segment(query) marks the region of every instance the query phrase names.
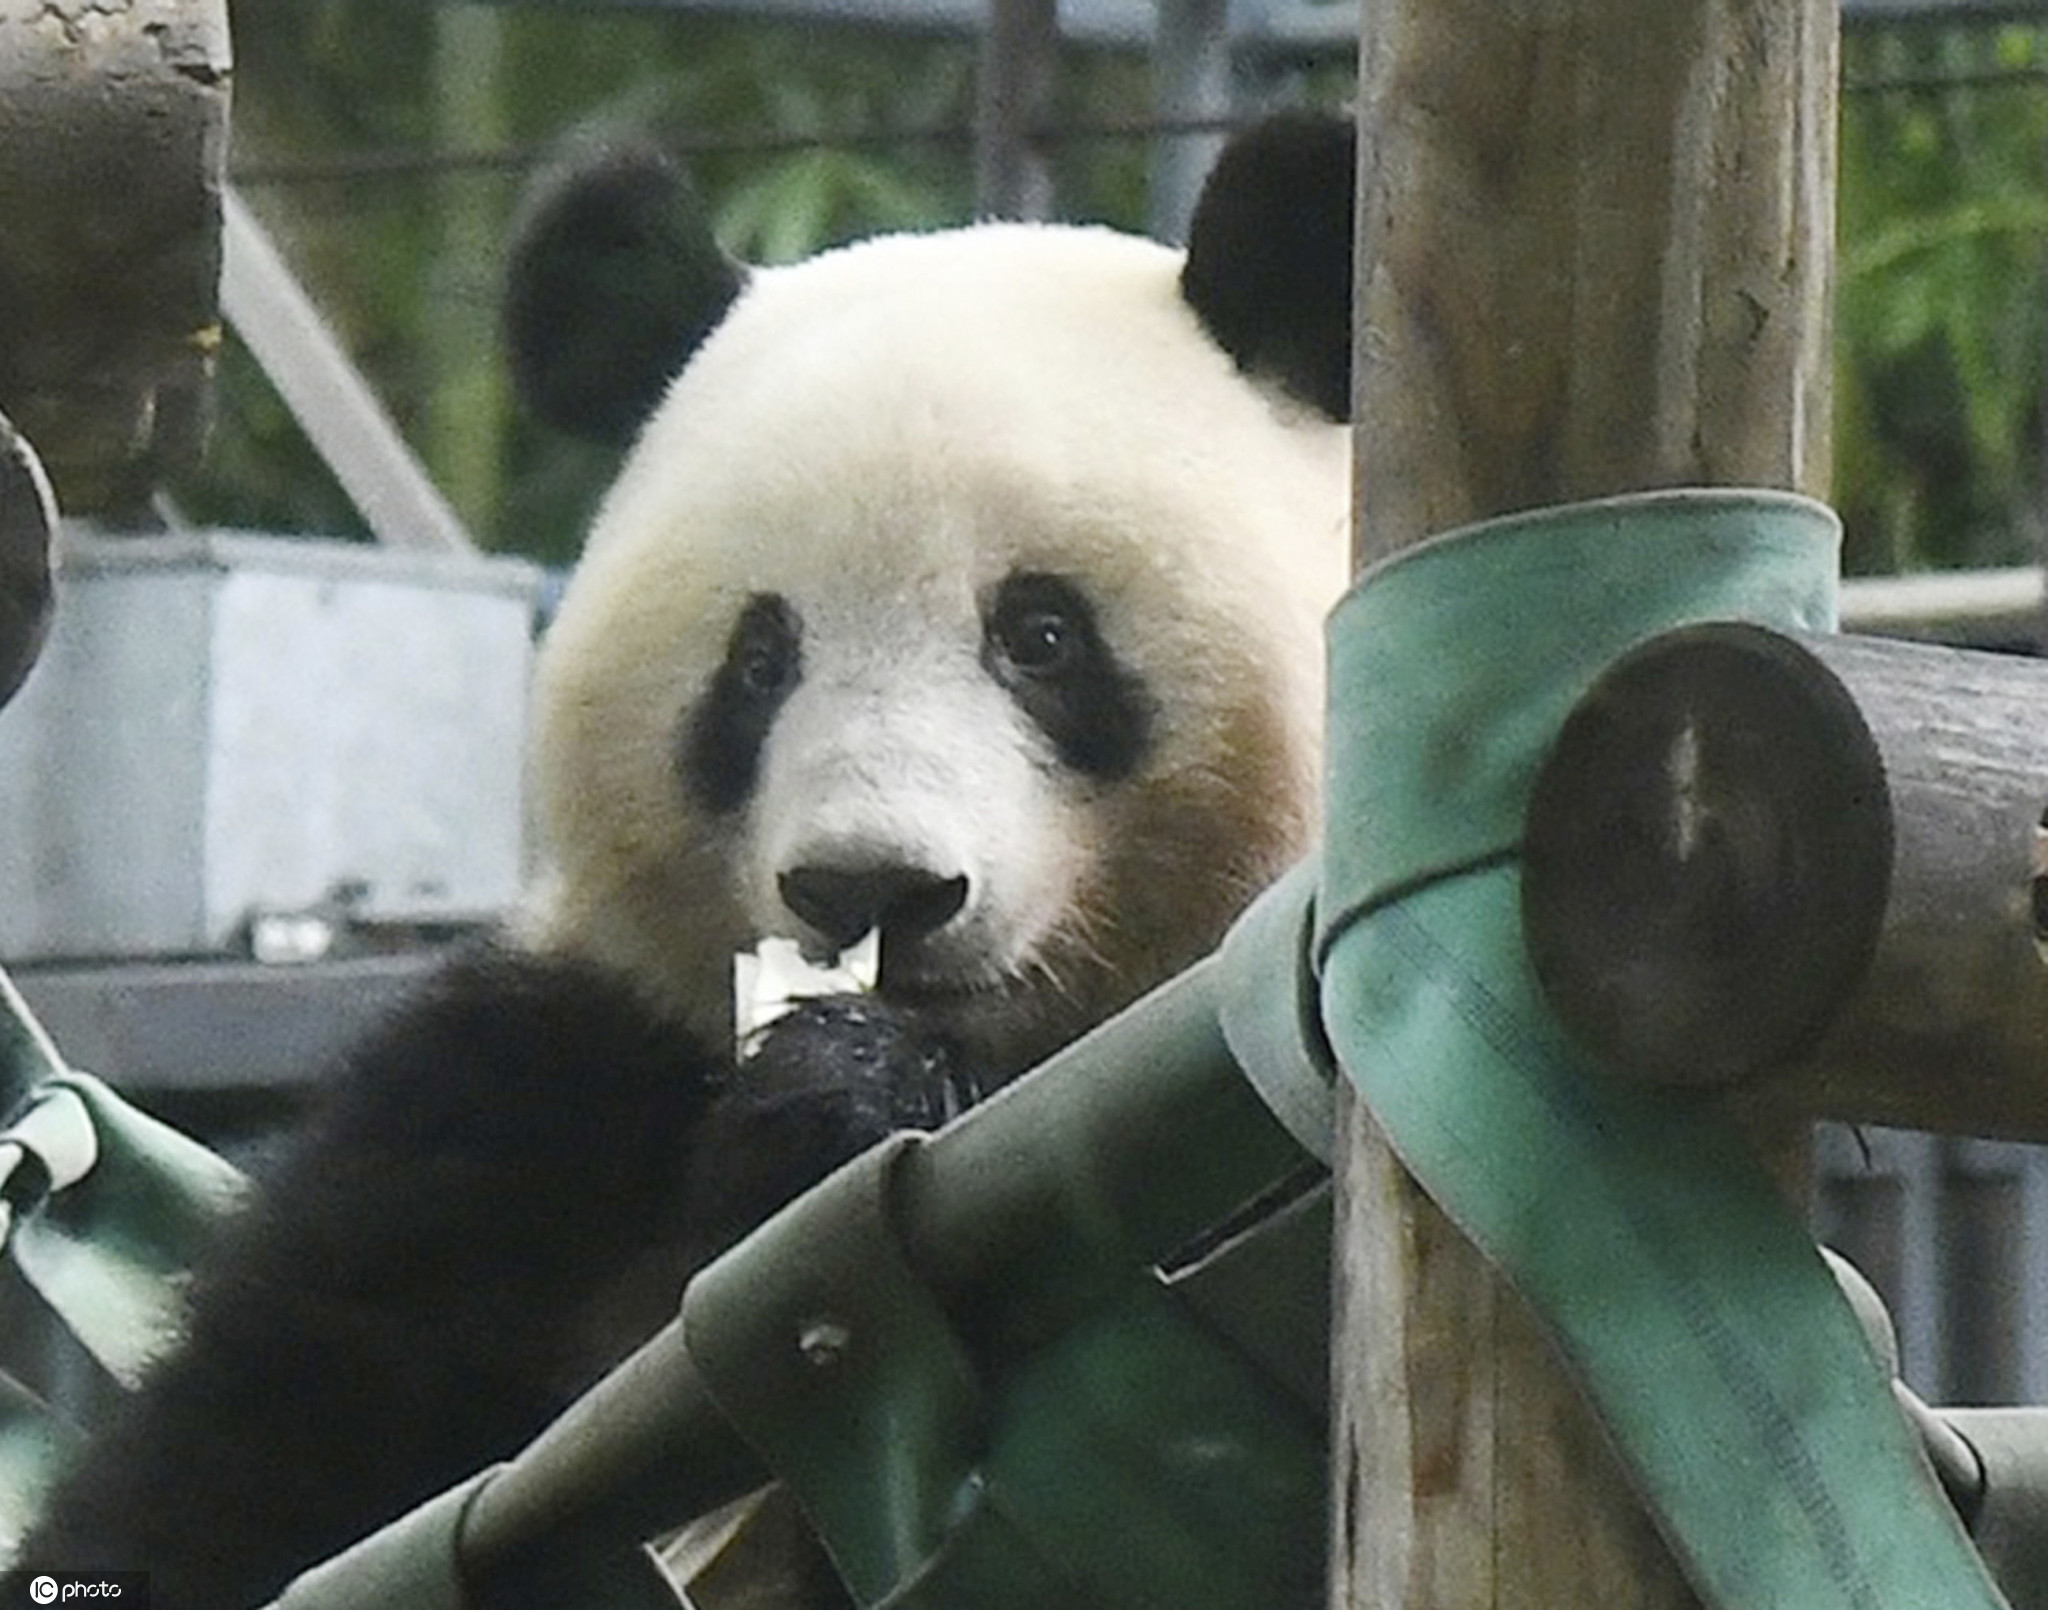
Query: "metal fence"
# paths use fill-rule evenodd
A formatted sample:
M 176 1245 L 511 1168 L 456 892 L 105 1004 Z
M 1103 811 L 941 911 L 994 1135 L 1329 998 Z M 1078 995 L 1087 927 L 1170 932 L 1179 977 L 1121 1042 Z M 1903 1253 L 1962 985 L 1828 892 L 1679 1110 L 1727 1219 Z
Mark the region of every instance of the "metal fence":
M 1922 1396 L 1942 1404 L 1993 1405 L 2048 1402 L 2048 1147 L 1826 1125 L 1818 1135 L 1812 1220 L 1817 1236 L 1860 1267 L 1886 1299 L 1898 1331 L 1905 1379 Z

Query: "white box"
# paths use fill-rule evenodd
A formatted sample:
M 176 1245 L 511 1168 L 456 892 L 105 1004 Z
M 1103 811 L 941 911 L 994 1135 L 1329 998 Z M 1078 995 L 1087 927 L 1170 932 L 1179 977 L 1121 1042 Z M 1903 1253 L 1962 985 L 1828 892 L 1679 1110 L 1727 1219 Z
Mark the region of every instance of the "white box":
M 421 555 L 353 544 L 215 533 L 121 538 L 68 533 L 61 549 L 55 631 L 27 686 L 0 715 L 0 957 L 12 960 L 214 954 L 238 948 L 252 916 L 345 901 L 351 914 L 376 922 L 439 922 L 490 914 L 514 900 L 523 873 L 521 758 L 539 571 L 519 560 Z

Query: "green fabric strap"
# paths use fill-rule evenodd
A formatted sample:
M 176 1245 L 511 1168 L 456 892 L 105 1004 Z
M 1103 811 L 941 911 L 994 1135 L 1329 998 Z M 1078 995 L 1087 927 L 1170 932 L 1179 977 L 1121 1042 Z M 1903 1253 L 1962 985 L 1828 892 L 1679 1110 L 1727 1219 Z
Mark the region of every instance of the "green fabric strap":
M 650 1553 L 638 1550 L 534 1561 L 523 1578 L 493 1584 L 493 1591 L 480 1594 L 466 1576 L 460 1546 L 468 1513 L 478 1494 L 499 1474 L 495 1466 L 469 1477 L 293 1580 L 267 1610 L 473 1610 L 483 1602 L 567 1606 L 579 1610 L 674 1610 L 678 1596 Z
M 1298 1402 L 1149 1269 L 1073 1316 L 1058 1309 L 1039 1343 L 994 1360 L 968 1341 L 910 1263 L 899 1238 L 891 1181 L 900 1159 L 920 1142 L 898 1136 L 815 1187 L 691 1282 L 683 1315 L 692 1358 L 717 1406 L 799 1498 L 858 1603 L 884 1610 L 1038 1610 L 1042 1607 L 1172 1605 L 1178 1610 L 1266 1610 L 1320 1595 L 1326 1455 L 1320 1406 Z M 1101 1282 L 1076 1266 L 1076 1284 L 1094 1292 Z
M 242 1196 L 242 1175 L 207 1149 L 124 1102 L 99 1080 L 68 1068 L 4 974 L 0 974 L 0 1088 L 10 1093 L 12 1111 L 0 1133 L 0 1236 L 17 1267 L 84 1347 L 120 1382 L 131 1385 L 174 1330 L 181 1279 L 224 1215 Z M 31 1520 L 69 1444 L 67 1431 L 35 1397 L 9 1380 L 0 1384 L 0 1554 L 12 1547 Z
M 22 1095 L 0 1135 L 0 1234 L 20 1271 L 111 1375 L 129 1385 L 168 1338 L 175 1320 L 179 1282 L 245 1190 L 241 1173 L 210 1150 L 122 1100 L 100 1080 L 68 1068 L 9 980 L 0 973 L 0 1084 Z
M 1863 1334 L 1810 1240 L 1709 1098 L 1623 1086 L 1567 1044 L 1526 964 L 1520 933 L 1518 842 L 1529 786 L 1565 714 L 1606 663 L 1639 640 L 1689 622 L 1731 617 L 1807 632 L 1832 628 L 1836 524 L 1824 507 L 1777 493 L 1681 492 L 1607 501 L 1489 523 L 1412 550 L 1367 576 L 1332 618 L 1331 793 L 1318 938 L 1325 1021 L 1340 1060 L 1408 1170 L 1551 1326 L 1698 1592 L 1724 1610 L 1825 1610 L 1931 1604 L 1959 1610 L 2004 1603 L 1924 1465 Z
M 457 1545 L 462 1522 L 477 1492 L 494 1474 L 488 1469 L 412 1510 L 401 1519 L 295 1579 L 274 1604 L 276 1610 L 369 1610 L 373 1607 L 390 1607 L 394 1610 L 465 1610 L 471 1602 L 463 1591 Z

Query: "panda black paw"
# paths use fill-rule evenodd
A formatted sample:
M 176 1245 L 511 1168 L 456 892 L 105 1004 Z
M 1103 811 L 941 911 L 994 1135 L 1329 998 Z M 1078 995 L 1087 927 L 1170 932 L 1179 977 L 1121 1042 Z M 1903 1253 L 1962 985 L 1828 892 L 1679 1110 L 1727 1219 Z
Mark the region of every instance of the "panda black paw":
M 973 1088 L 957 1047 L 909 1013 L 866 994 L 805 999 L 763 1030 L 705 1112 L 697 1131 L 690 1173 L 696 1223 L 723 1242 L 737 1237 L 836 1168 L 900 1128 L 936 1128 L 965 1104 L 960 1092 Z
M 953 1089 L 963 1081 L 958 1049 L 950 1039 L 932 1032 L 917 1015 L 862 993 L 804 999 L 760 1032 L 732 1082 L 732 1093 L 763 1109 L 822 1100 L 843 1109 L 851 1118 L 878 1125 L 869 1142 L 896 1128 L 934 1126 L 953 1114 Z

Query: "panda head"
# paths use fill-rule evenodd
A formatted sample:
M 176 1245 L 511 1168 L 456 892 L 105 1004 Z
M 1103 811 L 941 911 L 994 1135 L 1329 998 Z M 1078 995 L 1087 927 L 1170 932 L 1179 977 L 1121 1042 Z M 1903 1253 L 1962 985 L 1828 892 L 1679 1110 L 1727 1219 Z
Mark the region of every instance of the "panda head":
M 619 350 L 619 384 L 646 386 L 646 351 L 684 358 L 609 492 L 540 657 L 532 774 L 550 872 L 535 942 L 593 960 L 717 1043 L 729 1043 L 731 956 L 775 934 L 825 953 L 879 928 L 882 996 L 929 1019 L 995 1077 L 1017 1071 L 1210 948 L 1247 899 L 1310 845 L 1321 713 L 1320 620 L 1346 575 L 1349 244 L 1349 131 L 1300 121 L 1226 153 L 1185 253 L 1102 229 L 1004 224 L 870 240 L 788 267 L 727 275 L 722 303 Z M 574 184 L 537 210 L 511 289 L 515 355 L 532 375 L 563 336 L 547 314 L 586 293 L 544 249 Z M 657 209 L 623 174 L 644 174 L 629 155 L 599 176 Z M 614 227 L 609 238 L 642 250 L 653 234 Z

